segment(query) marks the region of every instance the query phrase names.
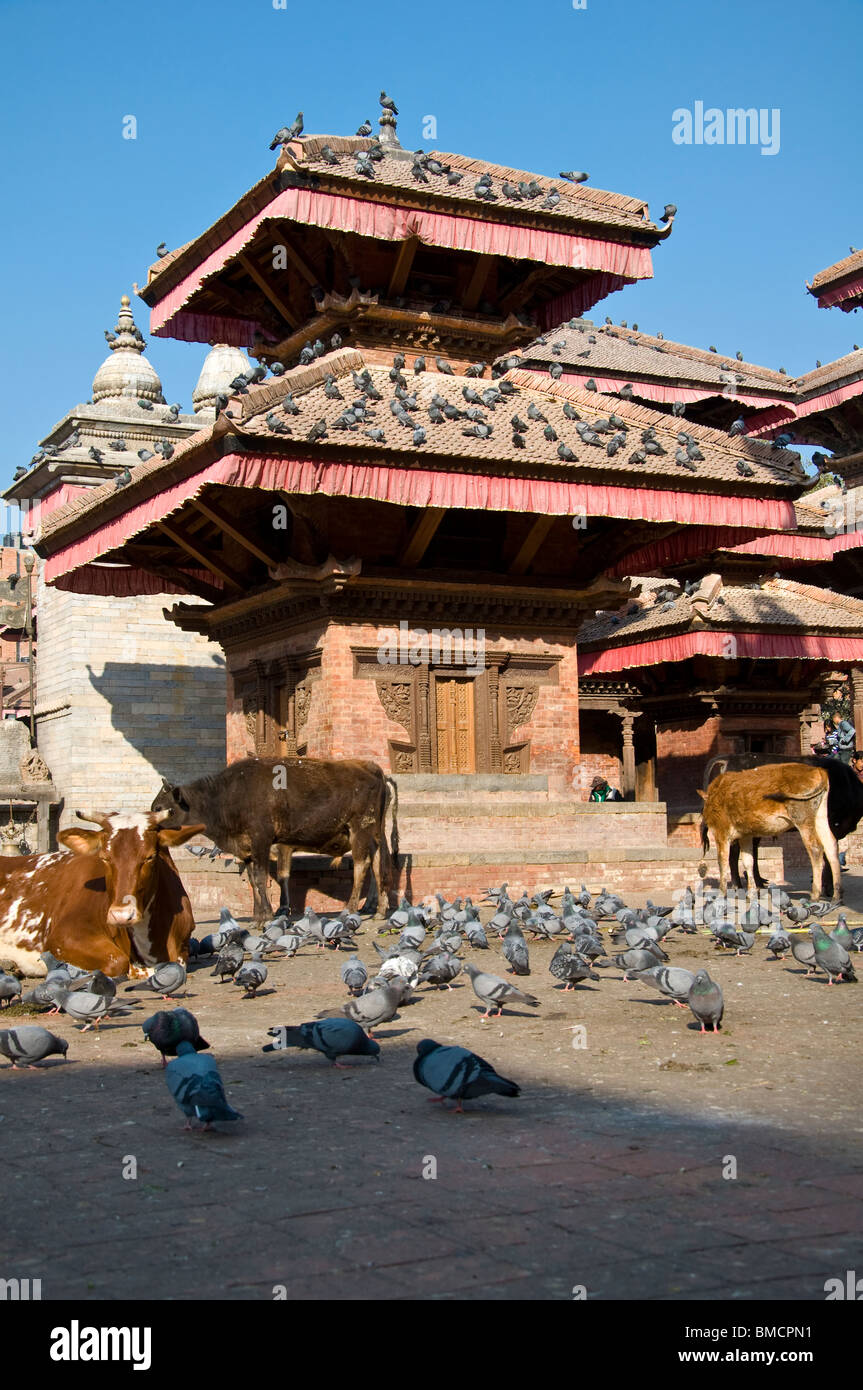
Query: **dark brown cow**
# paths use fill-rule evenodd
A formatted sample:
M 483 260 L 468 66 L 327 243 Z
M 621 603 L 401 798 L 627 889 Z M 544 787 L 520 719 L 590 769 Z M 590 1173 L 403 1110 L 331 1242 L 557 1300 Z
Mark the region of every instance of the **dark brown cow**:
M 39 955 L 45 950 L 70 964 L 114 976 L 169 960 L 185 959 L 194 922 L 189 902 L 168 850 L 204 830 L 202 825 L 165 829 L 155 814 L 78 815 L 101 826 L 99 830 L 72 828 L 60 832 L 58 838 L 67 851 L 0 859 L 0 959 L 8 960 L 28 975 L 43 975 L 46 968 Z
M 272 845 L 278 846 L 279 876 L 286 886 L 292 850 L 305 850 L 340 858 L 348 852 L 352 854 L 354 878 L 348 909 L 357 910 L 367 870 L 371 867 L 382 904 L 391 885 L 392 868 L 384 821 L 393 794 L 393 854 L 396 842 L 397 788 L 374 761 L 297 758 L 249 758 L 233 763 L 220 772 L 188 784 L 173 786 L 165 781 L 151 808 L 164 816 L 164 825 L 180 826 L 203 821 L 208 836 L 224 851 L 247 863 L 257 919 L 270 915 L 268 871 Z
M 827 769 L 797 763 L 768 765 L 744 771 L 723 773 L 712 782 L 707 792 L 698 791 L 704 800 L 702 819 L 702 846 L 706 853 L 710 833 L 714 835 L 719 863 L 721 891 L 726 893 L 730 872 L 730 848 L 735 839 L 740 841 L 740 859 L 747 874 L 751 892 L 755 891 L 753 859 L 753 838 L 782 834 L 793 827 L 798 830 L 807 850 L 812 868 L 812 896 L 818 897 L 821 890 L 823 861 L 825 854 L 833 872 L 834 900 L 841 898 L 837 844 L 829 825 L 827 804 L 829 781 Z

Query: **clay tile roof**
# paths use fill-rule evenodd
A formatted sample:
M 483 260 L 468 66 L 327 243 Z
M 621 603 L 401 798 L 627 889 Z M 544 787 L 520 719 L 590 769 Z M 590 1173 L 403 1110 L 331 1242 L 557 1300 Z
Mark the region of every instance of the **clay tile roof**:
M 807 284 L 807 289 L 812 293 L 818 295 L 826 286 L 839 282 L 849 276 L 863 272 L 863 248 L 853 252 L 843 259 L 827 267 L 816 274 L 811 282 Z
M 809 395 L 818 394 L 827 386 L 832 386 L 850 380 L 859 379 L 863 374 L 863 350 L 857 350 L 811 371 L 797 378 L 795 385 L 797 398 L 804 399 Z
M 559 179 L 544 176 L 456 153 L 426 151 L 441 164 L 465 175 L 459 184 L 449 185 L 445 176 L 427 172 L 428 183 L 420 182 L 411 172 L 413 162 L 410 151 L 386 149 L 385 159 L 375 163 L 375 181 L 356 174 L 354 154 L 372 148 L 372 138 L 315 135 L 305 137 L 288 147 L 288 158 L 300 169 L 312 169 L 329 179 L 393 189 L 408 189 L 434 200 L 449 202 L 455 209 L 466 204 L 483 208 L 489 217 L 497 217 L 501 211 L 535 214 L 554 219 L 585 221 L 665 235 L 648 217 L 648 207 L 644 200 Z M 518 200 L 503 196 L 502 185 L 506 180 L 515 185 L 536 180 L 542 196 Z M 490 175 L 495 201 L 488 202 L 475 195 L 474 185 L 484 173 Z M 544 209 L 540 206 L 552 188 L 561 196 L 555 209 Z M 340 166 L 330 165 L 320 154 L 326 144 L 340 160 Z
M 773 577 L 754 587 L 720 584 L 710 603 L 698 603 L 699 592 L 688 595 L 672 581 L 642 581 L 641 599 L 618 614 L 603 613 L 585 623 L 578 633 L 579 648 L 583 650 L 630 645 L 660 634 L 706 626 L 719 630 L 799 629 L 806 633 L 833 633 L 858 634 L 863 628 L 863 600 L 785 578 Z M 663 589 L 677 589 L 676 596 L 656 602 Z
M 124 497 L 152 496 L 153 484 L 136 493 L 135 486 L 162 472 L 172 472 L 192 454 L 230 432 L 265 454 L 302 450 L 304 456 L 330 457 L 335 447 L 400 462 L 451 461 L 454 471 L 562 476 L 569 480 L 728 493 L 732 488 L 747 496 L 763 496 L 766 487 L 775 495 L 798 493 L 805 480 L 798 455 L 751 438 L 733 439 L 724 432 L 689 423 L 684 426 L 705 456 L 691 471 L 674 462 L 682 421 L 638 404 L 586 391 L 574 381 L 537 381 L 535 373 L 519 369 L 506 373 L 517 392 L 496 402 L 494 409 L 469 403 L 463 390 L 487 391 L 497 383 L 429 370 L 414 376 L 409 364 L 404 371 L 409 391 L 416 391 L 417 407 L 410 419 L 425 430 L 425 442 L 415 445 L 412 430 L 400 425 L 390 409 L 394 388 L 387 366 L 366 360 L 355 348 L 340 348 L 308 366 L 295 367 L 235 398 L 215 423 L 176 445 L 170 462 L 159 457 L 135 467 Z M 567 401 L 587 425 L 614 415 L 626 425 L 626 441 L 612 457 L 605 446 L 618 426 L 601 435 L 599 445 L 583 445 L 573 422 L 563 412 Z M 42 535 L 48 537 L 85 512 L 95 510 L 115 495 L 112 483 L 74 499 L 45 518 Z M 335 422 L 360 394 L 350 375 L 367 371 L 382 400 L 370 404 L 368 418 L 353 429 L 339 429 Z M 487 439 L 463 433 L 474 424 L 468 417 L 433 425 L 428 412 L 436 393 L 461 410 L 477 409 L 493 431 Z M 630 458 L 649 427 L 666 453 L 649 456 L 643 464 Z M 539 408 L 558 435 L 555 441 L 545 439 L 543 422 L 528 419 L 528 406 Z M 522 448 L 513 445 L 513 415 L 527 424 Z M 327 375 L 332 376 L 343 399 L 328 399 L 324 388 Z M 285 415 L 281 406 L 290 390 L 301 414 Z M 309 431 L 322 420 L 328 433 L 319 440 L 308 440 Z M 558 445 L 570 447 L 576 458 L 567 462 L 558 457 Z M 384 440 L 374 442 L 363 432 L 370 427 L 383 430 Z M 267 421 L 268 413 L 290 431 L 276 430 Z M 736 467 L 743 460 L 753 472 L 744 478 Z
M 702 385 L 716 385 L 718 395 L 734 383 L 749 390 L 762 390 L 792 396 L 794 379 L 771 369 L 618 326 L 590 326 L 585 323 L 572 328 L 565 324 L 542 335 L 540 339 L 520 350 L 524 362 L 545 366 L 555 360 L 585 376 L 611 373 L 627 379 L 648 377 Z M 566 345 L 557 351 L 552 351 L 560 342 Z M 588 337 L 595 337 L 595 343 L 589 344 Z
M 147 281 L 148 285 L 162 271 L 166 269 L 170 265 L 189 247 L 193 244 L 191 240 L 167 252 L 164 256 L 159 258 L 148 267 L 148 274 Z

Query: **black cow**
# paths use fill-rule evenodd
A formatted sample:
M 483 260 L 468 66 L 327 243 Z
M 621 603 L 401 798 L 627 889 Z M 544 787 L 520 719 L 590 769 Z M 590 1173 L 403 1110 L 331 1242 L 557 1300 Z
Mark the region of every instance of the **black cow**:
M 798 762 L 825 768 L 828 774 L 829 784 L 827 807 L 830 830 L 838 841 L 853 832 L 863 817 L 863 784 L 849 764 L 844 763 L 837 758 L 795 755 L 738 754 L 716 756 L 706 767 L 704 784 L 705 790 L 714 771 L 740 771 L 768 764 Z M 739 842 L 734 842 L 730 857 L 732 880 L 736 888 L 741 886 L 739 870 Z M 831 898 L 833 891 L 833 874 L 825 858 L 822 882 L 822 895 Z M 755 887 L 765 887 L 765 881 L 758 871 L 758 842 L 756 838 L 753 843 L 753 855 Z
M 327 760 L 301 757 L 292 759 L 250 758 L 233 763 L 217 774 L 183 785 L 172 786 L 165 779 L 151 809 L 168 812 L 161 825 L 175 828 L 197 822 L 205 824 L 207 835 L 223 850 L 247 864 L 257 919 L 271 915 L 267 884 L 271 847 L 278 846 L 278 878 L 287 889 L 292 850 L 305 850 L 340 858 L 348 852 L 352 853 L 354 878 L 348 909 L 356 911 L 367 870 L 372 867 L 380 903 L 385 905 L 392 882 L 392 857 L 386 838 L 385 816 L 392 802 L 392 855 L 397 852 L 397 789 L 394 779 L 386 776 L 375 762 L 359 760 Z

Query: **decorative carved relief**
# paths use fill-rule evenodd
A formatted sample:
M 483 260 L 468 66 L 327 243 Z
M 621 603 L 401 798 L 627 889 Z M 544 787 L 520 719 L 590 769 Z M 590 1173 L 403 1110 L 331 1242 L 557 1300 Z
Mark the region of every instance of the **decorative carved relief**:
M 389 719 L 400 724 L 411 734 L 413 721 L 412 712 L 412 687 L 410 683 L 396 682 L 377 682 L 376 687 L 380 701 Z
M 298 685 L 295 692 L 296 710 L 296 722 L 298 731 L 304 727 L 308 719 L 312 696 L 312 691 L 310 687 L 306 685 Z
M 511 774 L 519 774 L 522 769 L 522 754 L 520 749 L 507 751 L 504 755 L 504 772 Z
M 539 691 L 538 685 L 529 685 L 525 686 L 508 686 L 505 691 L 507 715 L 507 722 L 508 734 L 512 734 L 514 730 L 529 722 L 537 703 Z
M 22 759 L 19 765 L 20 773 L 23 783 L 29 783 L 51 782 L 51 773 L 38 751 L 34 749 Z
M 394 772 L 411 773 L 415 771 L 415 753 L 408 750 L 401 750 L 394 753 L 391 760 Z

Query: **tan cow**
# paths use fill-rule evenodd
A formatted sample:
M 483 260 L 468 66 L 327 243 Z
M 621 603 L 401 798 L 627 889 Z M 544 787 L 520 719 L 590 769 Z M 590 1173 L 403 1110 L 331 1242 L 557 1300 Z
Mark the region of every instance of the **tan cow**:
M 713 780 L 707 792 L 698 790 L 704 801 L 701 832 L 702 848 L 706 853 L 709 843 L 709 832 L 713 834 L 718 855 L 721 891 L 726 893 L 730 873 L 729 856 L 732 843 L 739 839 L 741 863 L 747 874 L 751 893 L 755 891 L 753 856 L 753 838 L 780 834 L 791 829 L 798 829 L 808 854 L 812 868 L 812 897 L 820 898 L 824 854 L 832 868 L 835 902 L 841 899 L 841 878 L 837 842 L 829 827 L 827 803 L 829 781 L 826 769 L 797 763 L 780 763 L 737 772 L 725 772 Z
M 201 824 L 173 830 L 162 827 L 158 815 L 82 814 L 78 815 L 101 826 L 100 831 L 74 827 L 60 832 L 61 852 L 0 859 L 0 957 L 27 975 L 44 975 L 46 967 L 39 954 L 46 950 L 70 964 L 116 976 L 167 961 L 185 959 L 194 922 L 189 902 L 169 851 L 205 828 Z

